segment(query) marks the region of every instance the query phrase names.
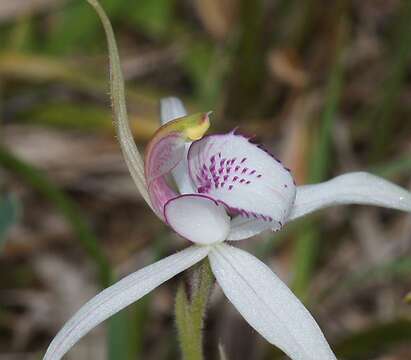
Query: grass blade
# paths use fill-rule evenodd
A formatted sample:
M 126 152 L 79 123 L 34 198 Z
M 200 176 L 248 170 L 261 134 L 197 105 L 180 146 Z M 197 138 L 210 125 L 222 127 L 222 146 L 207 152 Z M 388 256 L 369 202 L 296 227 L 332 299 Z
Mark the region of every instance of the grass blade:
M 397 320 L 392 322 L 378 325 L 355 334 L 345 339 L 334 347 L 338 358 L 348 360 L 361 360 L 369 357 L 373 354 L 377 354 L 380 352 L 397 344 L 409 344 L 409 340 L 411 337 L 411 322 L 408 320 Z
M 344 15 L 340 14 L 340 23 L 338 29 L 336 54 L 334 62 L 331 69 L 330 79 L 327 88 L 327 94 L 325 108 L 322 115 L 320 131 L 316 140 L 311 159 L 309 171 L 309 182 L 314 183 L 323 181 L 329 168 L 330 158 L 329 153 L 333 126 L 338 108 L 342 87 L 343 77 L 342 54 L 345 30 Z M 293 288 L 297 295 L 304 298 L 313 272 L 318 253 L 319 243 L 319 236 L 316 224 L 313 220 L 306 219 L 302 224 L 300 233 L 296 243 L 294 261 L 295 274 L 293 284 Z
M 91 259 L 93 259 L 98 269 L 101 285 L 107 286 L 111 283 L 112 277 L 109 263 L 100 246 L 97 239 L 84 219 L 79 208 L 67 195 L 48 179 L 44 173 L 20 159 L 11 153 L 4 147 L 0 145 L 0 166 L 20 177 L 21 180 L 33 188 L 54 204 L 71 226 L 73 231 Z
M 17 199 L 11 193 L 0 198 L 0 250 L 5 241 L 7 233 L 12 226 L 17 222 L 19 217 L 20 209 Z

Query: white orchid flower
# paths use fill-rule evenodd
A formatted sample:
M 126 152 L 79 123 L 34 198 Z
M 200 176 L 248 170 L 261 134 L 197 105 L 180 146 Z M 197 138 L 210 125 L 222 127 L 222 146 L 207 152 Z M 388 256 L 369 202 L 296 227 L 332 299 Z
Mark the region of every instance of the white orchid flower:
M 248 138 L 234 132 L 203 137 L 209 126 L 209 113 L 187 116 L 183 105 L 177 98 L 168 98 L 161 101 L 161 126 L 148 144 L 143 161 L 131 136 L 125 107 L 123 83 L 116 46 L 110 25 L 103 11 L 95 0 L 87 0 L 94 6 L 102 20 L 108 37 L 111 65 L 111 88 L 119 138 L 127 165 L 142 195 L 158 217 L 179 234 L 193 244 L 184 250 L 137 271 L 104 290 L 83 306 L 64 326 L 51 343 L 43 360 L 56 360 L 61 358 L 78 340 L 103 321 L 142 297 L 166 281 L 208 256 L 215 278 L 227 297 L 249 324 L 269 342 L 280 348 L 291 358 L 297 360 L 325 360 L 336 359 L 316 322 L 303 305 L 288 288 L 266 265 L 250 254 L 225 243 L 248 238 L 268 229 L 278 231 L 286 223 L 316 210 L 333 205 L 350 203 L 382 206 L 411 212 L 411 193 L 381 178 L 362 172 L 345 174 L 327 182 L 315 185 L 296 186 L 288 169 L 262 148 L 250 142 Z M 174 178 L 175 188 L 169 185 L 169 174 Z
M 109 317 L 143 296 L 167 280 L 208 256 L 214 274 L 224 293 L 251 326 L 271 343 L 277 346 L 293 359 L 303 360 L 336 359 L 320 329 L 310 314 L 281 280 L 265 265 L 251 254 L 226 244 L 227 240 L 243 240 L 268 229 L 277 231 L 286 223 L 315 210 L 337 204 L 370 204 L 411 211 L 411 193 L 381 178 L 362 172 L 345 174 L 327 182 L 315 185 L 295 186 L 290 172 L 276 159 L 260 147 L 250 142 L 248 138 L 233 132 L 202 137 L 209 126 L 208 114 L 198 114 L 187 116 L 182 104 L 177 98 L 168 98 L 161 101 L 161 118 L 163 125 L 155 134 L 146 149 L 144 165 L 145 185 L 153 211 L 176 232 L 194 244 L 185 250 L 161 260 L 126 277 L 114 285 L 106 289 L 91 300 L 65 325 L 50 345 L 45 359 L 60 359 L 69 348 L 90 330 Z M 178 192 L 168 184 L 167 177 L 172 172 Z M 125 140 L 124 146 L 131 146 Z

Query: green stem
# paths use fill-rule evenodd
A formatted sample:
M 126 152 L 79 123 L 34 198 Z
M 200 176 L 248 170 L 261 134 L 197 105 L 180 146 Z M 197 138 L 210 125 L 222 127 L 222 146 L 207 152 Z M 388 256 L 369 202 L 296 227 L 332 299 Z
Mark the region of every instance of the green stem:
M 208 297 L 214 281 L 208 259 L 205 259 L 197 270 L 193 277 L 191 302 L 188 298 L 183 283 L 179 287 L 176 295 L 175 306 L 175 315 L 176 323 L 180 345 L 183 360 L 204 360 L 202 341 L 203 342 L 202 332 Z

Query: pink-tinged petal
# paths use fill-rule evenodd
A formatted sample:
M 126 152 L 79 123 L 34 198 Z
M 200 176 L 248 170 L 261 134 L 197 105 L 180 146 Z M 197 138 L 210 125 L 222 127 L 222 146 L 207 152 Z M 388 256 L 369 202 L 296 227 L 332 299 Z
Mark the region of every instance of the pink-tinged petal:
M 203 195 L 182 195 L 169 201 L 165 206 L 164 212 L 167 223 L 179 234 L 183 237 L 195 243 L 202 244 L 211 244 L 224 241 L 227 237 L 230 230 L 230 219 L 226 212 L 225 207 L 221 204 Z
M 178 163 L 172 171 L 172 175 L 177 187 L 180 194 L 191 194 L 196 192 L 193 186 L 190 178 L 188 172 L 188 165 L 187 158 L 188 150 L 192 142 L 187 142 L 185 145 L 184 154 L 181 161 Z M 173 120 L 186 116 L 187 114 L 186 110 L 182 102 L 177 97 L 173 97 L 162 98 L 160 103 L 161 123 L 163 125 Z
M 188 160 L 191 179 L 197 188 L 197 192 L 211 197 L 222 202 L 227 205 L 231 214 L 268 223 L 267 227 L 275 230 L 281 227 L 288 215 L 295 197 L 295 187 L 293 179 L 289 171 L 277 160 L 265 150 L 249 141 L 246 137 L 231 132 L 227 134 L 208 136 L 192 144 L 189 151 Z
M 289 221 L 296 219 L 314 211 L 331 206 L 346 204 L 358 204 L 379 206 L 411 212 L 411 192 L 396 185 L 380 177 L 364 172 L 355 172 L 342 175 L 323 183 L 311 185 L 299 186 L 297 192 L 295 203 L 289 217 Z
M 304 306 L 288 288 L 266 265 L 250 254 L 242 250 L 223 244 L 219 244 L 211 249 L 209 257 L 212 270 L 224 293 L 248 323 L 270 343 L 280 348 L 293 360 L 337 360 L 316 322 Z
M 44 360 L 60 360 L 74 344 L 91 330 L 105 320 L 116 313 L 142 297 L 169 279 L 200 261 L 207 256 L 209 249 L 205 247 L 197 246 L 192 246 L 184 250 L 161 260 L 129 275 L 101 292 L 85 304 L 63 327 L 52 341 L 43 359 Z
M 168 185 L 165 178 L 180 162 L 185 155 L 185 142 L 200 139 L 209 126 L 208 114 L 195 114 L 171 121 L 159 128 L 151 140 L 146 149 L 145 158 L 145 176 L 151 201 L 155 212 L 162 219 L 164 219 L 163 213 L 163 209 L 166 202 L 177 195 Z
M 178 196 L 174 190 L 170 187 L 167 181 L 164 177 L 159 177 L 151 182 L 149 186 L 149 192 L 153 206 L 153 207 L 160 218 L 164 220 L 163 216 L 164 212 L 164 206 L 169 200 Z

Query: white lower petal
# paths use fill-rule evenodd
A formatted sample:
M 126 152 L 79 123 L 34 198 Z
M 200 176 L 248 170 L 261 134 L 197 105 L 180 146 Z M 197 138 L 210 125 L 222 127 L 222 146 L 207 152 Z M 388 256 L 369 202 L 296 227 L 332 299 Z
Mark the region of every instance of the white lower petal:
M 288 221 L 295 219 L 317 210 L 334 205 L 347 204 L 357 204 L 372 205 L 396 209 L 411 212 L 411 193 L 408 191 L 380 177 L 364 172 L 354 172 L 345 174 L 323 183 L 312 185 L 301 186 L 297 187 L 296 199 Z
M 223 244 L 213 247 L 209 255 L 212 270 L 224 293 L 250 325 L 268 341 L 281 349 L 294 360 L 331 360 L 336 359 L 316 322 L 302 304 L 288 288 L 268 267 L 253 256 L 242 250 Z
M 64 326 L 56 336 L 50 345 L 43 360 L 56 360 L 61 359 L 64 355 L 78 340 L 103 321 L 142 297 L 164 282 L 203 259 L 207 256 L 209 250 L 205 247 L 193 246 L 182 251 L 163 259 L 136 272 L 124 278 L 115 284 L 104 290 L 84 305 Z
M 183 195 L 171 200 L 165 205 L 164 212 L 167 223 L 181 236 L 195 243 L 202 244 L 210 244 L 225 241 L 230 230 L 230 219 L 227 214 L 223 205 L 203 195 Z

